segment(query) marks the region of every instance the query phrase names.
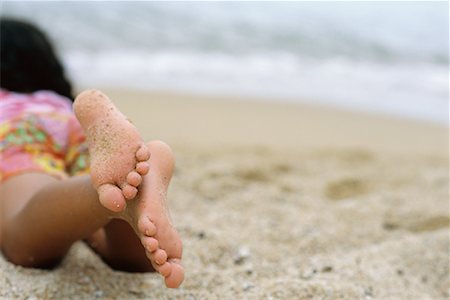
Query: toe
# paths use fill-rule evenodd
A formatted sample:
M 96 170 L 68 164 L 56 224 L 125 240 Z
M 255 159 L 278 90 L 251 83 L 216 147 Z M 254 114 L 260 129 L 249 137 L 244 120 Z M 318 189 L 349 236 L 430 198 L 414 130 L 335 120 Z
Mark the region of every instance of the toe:
M 106 208 L 112 211 L 116 212 L 120 212 L 125 208 L 126 204 L 124 197 L 121 190 L 117 186 L 110 184 L 104 184 L 99 186 L 97 190 L 99 195 L 99 200 L 102 205 Z
M 158 241 L 154 238 L 153 238 L 145 236 L 141 238 L 141 242 L 144 247 L 147 251 L 151 253 L 156 251 L 157 250 L 159 245 Z
M 127 178 L 126 180 L 129 185 L 136 187 L 138 187 L 142 181 L 142 178 L 140 174 L 135 171 L 131 171 L 127 176 Z
M 137 189 L 133 186 L 126 184 L 122 189 L 123 196 L 127 199 L 130 200 L 134 198 L 137 194 Z
M 164 263 L 164 264 L 158 267 L 158 272 L 164 277 L 166 277 L 170 275 L 172 270 L 171 263 L 167 262 Z
M 136 165 L 136 171 L 141 175 L 146 175 L 149 171 L 150 167 L 149 163 L 145 162 L 138 162 Z
M 138 150 L 136 153 L 136 159 L 141 162 L 143 161 L 147 161 L 150 157 L 150 152 L 147 146 L 146 145 L 142 145 Z
M 167 256 L 166 251 L 165 251 L 161 249 L 157 249 L 152 255 L 155 262 L 159 265 L 160 265 L 164 264 L 167 260 Z
M 155 225 L 151 221 L 148 217 L 144 216 L 143 216 L 139 219 L 138 224 L 138 228 L 139 230 L 142 234 L 150 237 L 156 235 L 157 230 Z
M 168 288 L 176 288 L 180 286 L 184 279 L 184 270 L 182 266 L 180 264 L 176 263 L 171 263 L 171 272 L 169 276 L 165 277 L 165 283 Z

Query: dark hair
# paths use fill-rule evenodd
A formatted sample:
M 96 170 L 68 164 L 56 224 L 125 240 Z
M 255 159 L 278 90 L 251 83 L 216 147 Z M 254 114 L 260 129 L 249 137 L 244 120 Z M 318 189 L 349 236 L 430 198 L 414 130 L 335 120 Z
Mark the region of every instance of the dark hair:
M 0 86 L 6 90 L 22 93 L 29 93 L 41 90 L 50 90 L 73 100 L 71 83 L 65 78 L 64 69 L 57 57 L 49 40 L 44 33 L 33 25 L 22 21 L 12 19 L 2 18 L 0 21 L 0 54 L 1 60 L 0 67 L 1 71 L 0 78 Z

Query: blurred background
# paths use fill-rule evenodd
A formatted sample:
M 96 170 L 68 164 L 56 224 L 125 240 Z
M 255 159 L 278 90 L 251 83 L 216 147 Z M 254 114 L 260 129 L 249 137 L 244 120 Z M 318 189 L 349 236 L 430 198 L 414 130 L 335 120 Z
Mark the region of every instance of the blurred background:
M 2 16 L 20 17 L 36 23 L 50 35 L 67 67 L 68 74 L 78 88 L 89 87 L 105 87 L 128 88 L 149 91 L 174 91 L 249 97 L 278 101 L 306 102 L 329 106 L 376 112 L 444 124 L 448 124 L 448 36 L 448 2 L 187 2 L 51 2 L 1 1 Z

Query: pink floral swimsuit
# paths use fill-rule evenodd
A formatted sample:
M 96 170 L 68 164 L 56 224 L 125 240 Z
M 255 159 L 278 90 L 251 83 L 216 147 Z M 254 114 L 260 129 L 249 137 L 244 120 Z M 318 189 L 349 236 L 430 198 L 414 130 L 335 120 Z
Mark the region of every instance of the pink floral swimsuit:
M 78 121 L 74 116 L 70 100 L 51 91 L 40 91 L 29 94 L 21 94 L 0 89 L 0 182 L 13 176 L 27 172 L 43 172 L 59 178 L 77 175 L 89 173 L 89 156 L 84 134 Z

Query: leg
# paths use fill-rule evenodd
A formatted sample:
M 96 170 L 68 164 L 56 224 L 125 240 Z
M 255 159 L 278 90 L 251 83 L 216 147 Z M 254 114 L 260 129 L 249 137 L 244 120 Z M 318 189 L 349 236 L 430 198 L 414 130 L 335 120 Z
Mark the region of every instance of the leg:
M 119 218 L 129 223 L 139 239 L 152 266 L 164 276 L 167 287 L 178 287 L 183 280 L 184 272 L 180 264 L 182 248 L 180 239 L 170 221 L 166 206 L 166 194 L 173 170 L 173 158 L 169 147 L 162 142 L 153 142 L 148 145 L 153 154 L 149 162 L 152 166 L 152 172 L 145 176 L 136 199 L 131 200 L 123 212 L 115 213 L 101 205 L 97 193 L 88 176 L 75 177 L 59 181 L 47 175 L 34 173 L 17 176 L 0 185 L 0 192 L 4 208 L 2 212 L 2 249 L 6 257 L 14 263 L 30 267 L 50 267 L 60 260 L 75 241 L 89 237 L 100 228 L 106 225 L 113 218 Z M 112 258 L 112 264 L 120 264 L 125 261 L 140 264 L 132 259 L 116 258 L 125 253 L 118 252 L 116 245 L 124 239 L 133 240 L 128 233 L 120 238 L 117 234 L 124 234 L 123 226 L 118 227 L 116 223 L 111 223 L 104 232 L 105 236 L 103 249 L 99 248 L 99 253 L 106 257 Z M 144 256 L 140 255 L 138 261 L 143 262 L 142 270 L 151 270 L 148 261 L 141 261 Z M 135 245 L 133 252 L 137 253 L 139 248 Z M 101 245 L 101 238 L 95 240 Z M 23 190 L 23 186 L 30 187 Z
M 2 249 L 6 257 L 12 262 L 23 266 L 34 267 L 48 267 L 53 265 L 61 259 L 73 243 L 90 235 L 98 229 L 108 223 L 113 214 L 99 203 L 97 193 L 91 183 L 89 176 L 76 177 L 64 180 L 58 180 L 48 175 L 39 173 L 31 173 L 13 177 L 0 186 L 0 193 L 2 197 Z

